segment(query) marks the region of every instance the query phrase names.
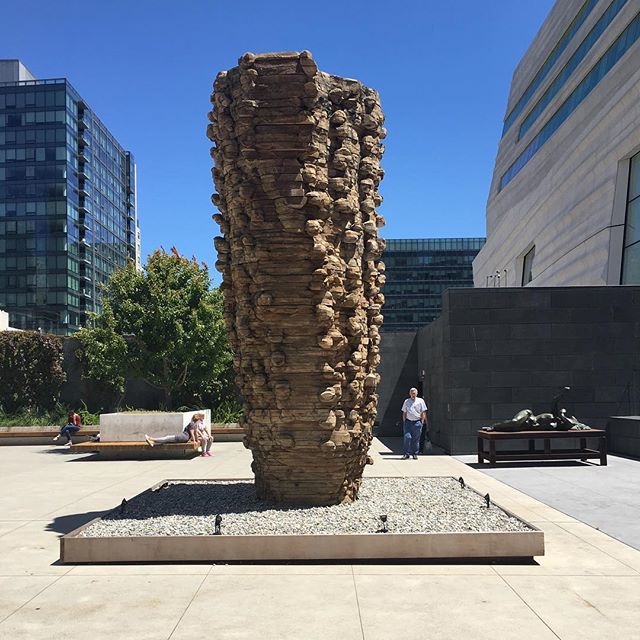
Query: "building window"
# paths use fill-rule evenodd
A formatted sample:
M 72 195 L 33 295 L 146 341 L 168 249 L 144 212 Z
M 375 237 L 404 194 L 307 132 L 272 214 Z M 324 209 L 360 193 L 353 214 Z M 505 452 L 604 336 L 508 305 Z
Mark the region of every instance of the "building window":
M 640 37 L 640 12 L 630 23 L 599 60 L 595 64 L 573 91 L 557 109 L 501 178 L 499 186 L 499 191 L 505 188 L 553 135 L 623 56 L 635 43 Z
M 522 111 L 535 92 L 540 86 L 556 62 L 565 50 L 575 34 L 580 28 L 596 5 L 598 0 L 588 0 L 582 7 L 539 70 L 534 78 L 512 110 L 506 118 L 504 123 L 503 136 L 514 122 Z
M 519 141 L 558 94 L 565 85 L 575 70 L 593 47 L 610 24 L 629 0 L 613 0 L 604 13 L 578 47 L 567 63 L 561 70 L 521 124 L 518 135 Z
M 535 255 L 535 245 L 524 255 L 523 262 L 523 266 L 521 286 L 525 286 L 531 282 L 533 278 L 532 275 L 532 271 L 533 263 Z
M 624 243 L 621 284 L 640 284 L 640 154 L 636 154 L 631 160 L 630 164 L 629 183 L 627 197 Z

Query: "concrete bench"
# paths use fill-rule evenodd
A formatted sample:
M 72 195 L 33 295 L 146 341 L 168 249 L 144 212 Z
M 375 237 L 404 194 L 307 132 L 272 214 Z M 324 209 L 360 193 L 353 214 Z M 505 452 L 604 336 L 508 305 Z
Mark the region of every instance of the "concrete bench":
M 590 459 L 599 459 L 601 466 L 607 466 L 607 448 L 606 431 L 599 429 L 590 429 L 586 430 L 552 431 L 529 431 L 509 432 L 487 431 L 480 430 L 477 435 L 478 455 L 478 463 L 482 464 L 486 460 L 491 464 L 501 461 L 546 460 L 556 460 L 577 459 L 583 461 Z M 528 446 L 527 450 L 496 450 L 496 442 L 510 442 L 515 440 L 528 440 Z M 577 446 L 560 449 L 551 449 L 551 441 L 558 439 L 571 440 L 576 442 Z M 587 448 L 587 438 L 596 438 L 598 442 L 598 449 Z M 536 449 L 536 441 L 543 440 L 543 449 Z M 488 452 L 484 447 L 485 441 L 489 446 Z
M 153 459 L 190 459 L 199 455 L 198 444 L 193 442 L 159 444 L 152 447 L 145 442 L 131 441 L 120 441 L 118 442 L 89 442 L 72 445 L 69 450 L 75 453 L 96 453 L 100 458 L 113 460 L 120 459 L 136 460 Z

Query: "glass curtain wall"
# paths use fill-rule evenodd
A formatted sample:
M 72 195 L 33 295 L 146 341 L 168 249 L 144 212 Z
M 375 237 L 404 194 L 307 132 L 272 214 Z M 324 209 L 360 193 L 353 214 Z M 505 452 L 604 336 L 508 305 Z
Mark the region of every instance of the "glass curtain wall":
M 442 303 L 442 293 L 447 289 L 453 287 L 473 287 L 472 261 L 485 243 L 485 238 L 438 238 L 436 239 L 397 239 L 387 240 L 383 258 L 386 268 L 386 282 L 383 288 L 385 301 L 382 312 L 384 316 L 383 331 L 412 331 L 432 321 L 440 315 Z
M 9 312 L 11 327 L 70 335 L 86 323 L 88 312 L 100 310 L 99 289 L 113 271 L 135 258 L 135 242 L 129 242 L 137 230 L 132 176 L 135 172 L 132 157 L 123 149 L 65 79 L 49 79 L 0 84 L 0 308 Z

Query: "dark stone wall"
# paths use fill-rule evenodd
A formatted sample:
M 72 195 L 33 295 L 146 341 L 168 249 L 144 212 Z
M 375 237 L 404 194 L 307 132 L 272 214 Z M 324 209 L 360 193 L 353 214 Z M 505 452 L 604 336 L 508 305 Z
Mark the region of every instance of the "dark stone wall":
M 378 368 L 381 380 L 377 388 L 379 398 L 378 403 L 377 425 L 375 429 L 375 435 L 384 436 L 402 436 L 402 427 L 398 424 L 401 419 L 401 406 L 411 387 L 418 388 L 419 380 L 417 360 L 417 340 L 415 332 L 384 332 L 382 336 L 380 348 L 381 362 Z
M 102 385 L 83 378 L 80 363 L 76 355 L 76 351 L 81 345 L 76 338 L 64 338 L 63 347 L 63 367 L 67 375 L 67 379 L 63 386 L 60 399 L 62 403 L 75 408 L 81 408 L 83 401 L 91 411 L 103 410 L 108 411 L 113 410 L 117 405 L 148 409 L 160 409 L 163 399 L 163 393 L 142 380 L 134 378 L 127 380 L 124 396 L 122 398 L 106 390 Z
M 611 287 L 468 289 L 450 289 L 443 295 L 443 313 L 439 319 L 419 330 L 417 337 L 417 364 L 406 360 L 402 374 L 405 380 L 416 379 L 420 370 L 426 371 L 424 396 L 429 406 L 433 441 L 449 452 L 457 454 L 476 452 L 476 431 L 479 427 L 511 417 L 520 409 L 530 408 L 536 413 L 548 411 L 553 397 L 562 385 L 572 388 L 562 403 L 569 412 L 593 427 L 605 428 L 610 415 L 630 413 L 629 403 L 637 404 L 639 391 L 637 381 L 640 368 L 640 286 Z M 381 373 L 387 373 L 386 354 L 393 346 L 385 346 L 388 335 L 384 335 Z
M 635 415 L 633 416 L 620 416 L 612 417 L 609 422 L 607 427 L 608 437 L 608 448 L 609 452 L 636 458 L 640 458 L 640 416 Z

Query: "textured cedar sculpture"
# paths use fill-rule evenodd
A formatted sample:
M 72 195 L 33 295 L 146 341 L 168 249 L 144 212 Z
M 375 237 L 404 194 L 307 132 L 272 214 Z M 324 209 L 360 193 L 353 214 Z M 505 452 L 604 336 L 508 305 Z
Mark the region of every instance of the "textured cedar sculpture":
M 361 481 L 376 414 L 382 295 L 384 265 L 378 261 L 385 245 L 376 232 L 385 222 L 375 210 L 382 200 L 377 191 L 383 172 L 380 167 L 385 131 L 378 93 L 357 82 L 319 72 L 310 53 L 244 54 L 235 68 L 217 75 L 207 136 L 213 141 L 214 179 L 217 192 L 211 199 L 221 213 L 213 215 L 224 236 L 214 239 L 218 255 L 217 269 L 222 273 L 226 323 L 234 352 L 238 383 L 244 399 L 245 446 L 251 449 L 258 497 L 279 502 L 332 504 L 356 499 Z

